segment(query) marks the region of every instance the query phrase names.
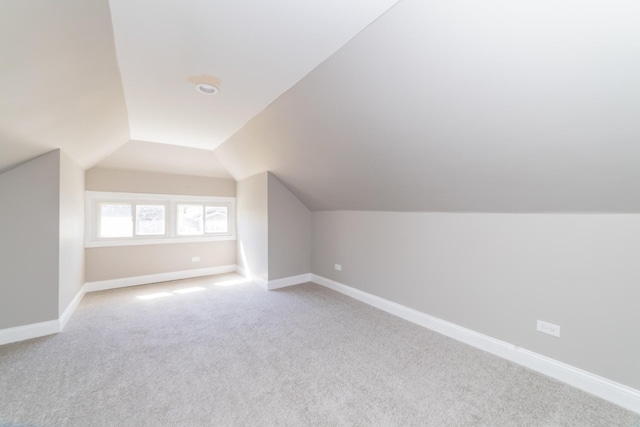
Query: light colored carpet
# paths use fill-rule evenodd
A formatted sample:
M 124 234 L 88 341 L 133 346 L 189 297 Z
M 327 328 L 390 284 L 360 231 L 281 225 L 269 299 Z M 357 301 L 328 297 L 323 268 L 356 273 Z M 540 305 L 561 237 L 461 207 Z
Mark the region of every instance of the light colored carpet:
M 629 426 L 640 425 L 640 416 L 516 365 L 397 318 L 319 286 L 308 284 L 267 292 L 250 283 L 232 284 L 238 276 L 226 275 L 87 294 L 64 333 L 0 347 L 0 425 L 5 426 L 344 426 Z M 173 291 L 194 287 L 205 288 L 197 292 L 178 294 Z M 165 292 L 168 296 L 144 300 L 136 297 Z

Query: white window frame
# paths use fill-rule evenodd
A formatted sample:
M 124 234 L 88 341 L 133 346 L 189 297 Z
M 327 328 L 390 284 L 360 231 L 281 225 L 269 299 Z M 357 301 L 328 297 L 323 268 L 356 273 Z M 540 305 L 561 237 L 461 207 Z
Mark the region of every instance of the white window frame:
M 85 248 L 96 247 L 123 246 L 138 245 L 185 243 L 236 240 L 236 197 L 215 197 L 157 194 L 85 191 Z M 207 206 L 225 206 L 228 210 L 228 231 L 224 233 L 203 233 L 203 235 L 194 235 L 182 236 L 177 234 L 177 204 L 191 204 Z M 100 205 L 105 203 L 119 203 L 132 204 L 133 236 L 112 238 L 99 236 L 100 218 Z M 165 235 L 135 235 L 136 210 L 134 205 L 165 205 Z

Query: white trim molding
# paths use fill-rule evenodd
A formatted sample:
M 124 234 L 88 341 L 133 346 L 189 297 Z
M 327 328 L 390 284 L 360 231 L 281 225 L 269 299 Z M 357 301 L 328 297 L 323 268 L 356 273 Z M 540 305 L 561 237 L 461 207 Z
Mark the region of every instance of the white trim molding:
M 42 322 L 10 328 L 0 330 L 0 345 L 2 345 L 44 336 L 55 334 L 60 331 L 60 324 L 58 319 L 54 320 Z
M 235 270 L 238 274 L 250 280 L 250 281 L 268 291 L 268 280 L 262 277 L 252 273 L 241 266 L 235 265 Z
M 200 196 L 194 196 L 163 194 L 85 191 L 85 248 L 120 246 L 201 242 L 236 240 L 236 197 Z M 227 209 L 227 220 L 228 230 L 224 232 L 206 232 L 206 227 L 203 222 L 203 232 L 199 235 L 180 235 L 177 224 L 178 220 L 178 208 L 179 204 L 190 204 L 202 206 L 203 210 L 207 207 L 223 207 Z M 132 211 L 130 225 L 131 237 L 111 238 L 100 237 L 100 204 L 125 204 L 131 206 Z M 164 206 L 164 233 L 160 235 L 137 235 L 135 215 L 136 206 L 149 204 Z
M 240 275 L 244 277 L 247 277 L 248 274 L 246 270 L 241 266 L 236 264 L 235 267 L 235 271 Z
M 25 325 L 0 330 L 0 345 L 12 343 L 45 336 L 56 334 L 63 331 L 71 317 L 77 308 L 85 294 L 85 287 L 83 286 L 78 292 L 74 298 L 57 320 L 53 320 Z
M 189 270 L 110 280 L 91 282 L 87 282 L 78 292 L 74 298 L 58 319 L 49 321 L 9 328 L 0 330 L 0 345 L 31 339 L 54 334 L 62 332 L 87 292 L 92 292 L 117 288 L 147 284 L 226 273 L 235 272 L 238 267 L 234 265 L 223 266 Z
M 93 292 L 119 288 L 149 284 L 204 276 L 227 273 L 236 271 L 236 265 L 226 265 L 222 266 L 187 270 L 147 275 L 122 278 L 101 281 L 87 282 L 85 285 L 86 292 Z
M 58 322 L 59 320 L 59 332 L 63 331 L 71 317 L 77 308 L 80 303 L 86 292 L 86 286 L 82 286 L 82 287 L 71 302 L 60 316 Z
M 241 266 L 236 265 L 236 272 L 242 276 L 247 278 L 259 286 L 266 290 L 273 290 L 305 283 L 311 281 L 311 274 L 309 273 L 277 279 L 272 280 L 268 280 L 260 276 L 251 273 Z
M 372 306 L 391 314 L 477 348 L 531 369 L 640 414 L 640 391 L 578 368 L 477 332 L 360 290 L 318 275 L 311 274 L 311 281 Z
M 310 272 L 305 274 L 297 275 L 279 279 L 269 280 L 267 284 L 267 290 L 273 290 L 305 283 L 311 281 L 311 276 Z

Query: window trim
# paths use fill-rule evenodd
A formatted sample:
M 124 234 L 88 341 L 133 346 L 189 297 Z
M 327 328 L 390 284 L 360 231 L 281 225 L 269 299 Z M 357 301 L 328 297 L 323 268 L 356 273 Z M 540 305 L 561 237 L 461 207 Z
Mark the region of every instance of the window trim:
M 125 246 L 159 244 L 189 243 L 236 240 L 236 197 L 195 196 L 164 194 L 136 193 L 89 191 L 85 191 L 85 248 L 98 247 Z M 203 233 L 203 235 L 195 235 L 182 236 L 177 234 L 177 204 L 194 204 L 206 206 L 228 206 L 228 233 Z M 133 237 L 113 238 L 99 237 L 100 217 L 100 205 L 105 203 L 121 203 L 132 204 L 133 226 Z M 135 235 L 135 204 L 139 205 L 152 204 L 165 204 L 165 235 Z

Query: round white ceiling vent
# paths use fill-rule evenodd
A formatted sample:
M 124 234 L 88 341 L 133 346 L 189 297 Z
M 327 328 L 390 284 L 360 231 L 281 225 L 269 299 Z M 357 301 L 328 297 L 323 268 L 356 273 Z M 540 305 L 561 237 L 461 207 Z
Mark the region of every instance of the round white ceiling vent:
M 218 93 L 220 89 L 216 86 L 208 83 L 196 83 L 195 86 L 196 90 L 200 92 L 201 93 L 208 95 L 214 95 Z

